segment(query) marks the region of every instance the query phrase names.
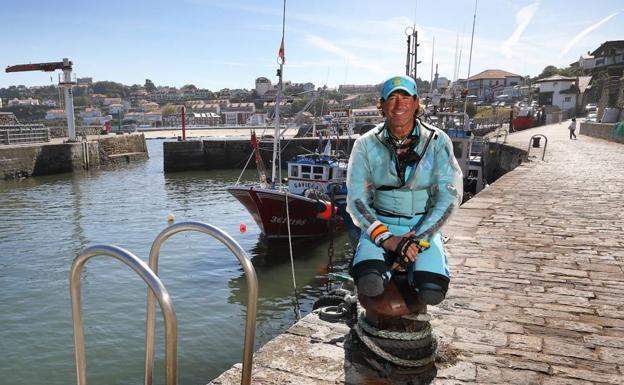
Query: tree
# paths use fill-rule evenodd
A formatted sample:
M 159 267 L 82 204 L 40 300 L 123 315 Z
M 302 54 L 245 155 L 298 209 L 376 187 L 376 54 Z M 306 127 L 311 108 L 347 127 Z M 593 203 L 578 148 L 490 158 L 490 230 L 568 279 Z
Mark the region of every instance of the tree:
M 177 107 L 174 105 L 170 103 L 167 103 L 166 105 L 162 107 L 162 114 L 163 116 L 168 115 L 172 115 L 177 113 Z
M 153 82 L 149 79 L 147 79 L 145 80 L 145 84 L 144 86 L 147 92 L 149 93 L 154 92 L 156 91 L 156 87 Z
M 122 97 L 126 96 L 126 90 L 125 86 L 119 83 L 108 81 L 102 81 L 93 83 L 93 92 L 97 94 L 103 94 L 108 96 L 117 97 Z
M 185 91 L 197 91 L 197 87 L 195 85 L 191 84 L 187 84 L 187 85 L 182 86 L 180 90 L 184 92 Z
M 540 75 L 538 75 L 538 79 L 545 78 L 558 74 L 559 72 L 558 68 L 552 65 L 549 65 L 545 67 Z

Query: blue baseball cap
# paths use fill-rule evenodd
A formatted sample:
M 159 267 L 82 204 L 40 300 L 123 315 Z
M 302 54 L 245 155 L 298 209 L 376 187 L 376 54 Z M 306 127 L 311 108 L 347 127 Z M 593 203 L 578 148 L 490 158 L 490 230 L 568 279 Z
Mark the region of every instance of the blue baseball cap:
M 391 93 L 397 90 L 402 90 L 406 92 L 412 96 L 417 96 L 417 87 L 415 81 L 410 77 L 399 75 L 401 76 L 396 76 L 389 79 L 384 82 L 381 88 L 381 98 L 386 100 Z

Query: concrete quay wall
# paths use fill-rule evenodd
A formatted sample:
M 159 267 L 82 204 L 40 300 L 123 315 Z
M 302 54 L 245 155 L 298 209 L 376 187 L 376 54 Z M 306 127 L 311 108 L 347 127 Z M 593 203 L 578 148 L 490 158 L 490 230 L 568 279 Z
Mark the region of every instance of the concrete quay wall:
M 624 136 L 618 137 L 614 136 L 614 128 L 617 123 L 600 123 L 584 122 L 580 124 L 579 132 L 580 134 L 597 138 L 603 139 L 620 143 L 624 143 Z
M 66 143 L 56 142 L 40 144 L 0 146 L 0 179 L 11 179 L 56 174 L 89 169 L 97 169 L 104 165 L 117 162 L 148 158 L 147 148 L 143 134 L 134 135 L 121 135 L 96 138 L 84 142 Z
M 242 169 L 252 153 L 252 147 L 249 139 L 219 138 L 214 138 L 209 140 L 194 140 L 171 142 L 164 142 L 163 146 L 164 168 L 165 172 L 217 169 Z M 294 157 L 307 151 L 312 152 L 318 149 L 319 139 L 311 138 L 293 138 L 281 142 L 282 154 L 282 167 L 286 167 L 286 162 Z M 266 168 L 270 166 L 273 144 L 272 140 L 265 140 L 258 142 Z M 341 138 L 339 149 L 347 153 L 350 148 L 347 138 Z M 332 148 L 336 149 L 336 139 L 332 139 Z

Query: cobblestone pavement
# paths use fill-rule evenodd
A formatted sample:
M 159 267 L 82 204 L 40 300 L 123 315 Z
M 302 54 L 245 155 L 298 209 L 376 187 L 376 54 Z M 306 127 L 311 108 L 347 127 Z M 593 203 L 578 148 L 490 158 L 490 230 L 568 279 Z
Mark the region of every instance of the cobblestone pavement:
M 543 148 L 531 148 L 532 161 L 519 166 L 462 206 L 444 231 L 451 238 L 447 245 L 453 277 L 448 297 L 439 307 L 430 307 L 435 332 L 447 357 L 456 358 L 438 365 L 438 375 L 432 384 L 443 385 L 502 384 L 539 385 L 624 384 L 624 145 L 578 135 L 578 140 L 568 140 L 567 122 L 514 133 L 508 137 L 508 144 L 526 150 L 531 136 L 538 133 L 548 136 L 545 162 L 540 161 Z M 284 334 L 269 342 L 255 354 L 253 384 L 318 384 L 361 383 L 348 381 L 354 370 L 344 359 L 343 342 L 348 329 L 345 325 L 324 323 L 310 314 Z M 240 383 L 240 366 L 236 366 L 216 379 L 212 384 L 226 385 Z
M 454 275 L 448 298 L 439 307 L 429 310 L 435 315 L 434 328 L 439 338 L 459 354 L 458 363 L 440 371 L 434 384 L 537 384 L 545 385 L 608 384 L 624 384 L 624 159 L 624 145 L 576 134 L 579 140 L 568 139 L 567 122 L 514 133 L 508 137 L 508 144 L 527 150 L 532 134 L 544 134 L 549 139 L 544 162 L 540 161 L 543 148 L 531 148 L 532 161 L 524 164 L 504 176 L 464 205 L 445 230 L 453 237 L 447 246 Z

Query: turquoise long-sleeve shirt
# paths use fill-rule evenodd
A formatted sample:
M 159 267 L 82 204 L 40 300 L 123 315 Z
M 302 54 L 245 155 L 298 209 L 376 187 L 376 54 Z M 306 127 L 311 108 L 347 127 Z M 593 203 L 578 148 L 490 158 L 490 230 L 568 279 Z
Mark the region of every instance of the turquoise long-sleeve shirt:
M 461 170 L 454 156 L 452 142 L 447 134 L 435 127 L 417 120 L 411 135 L 418 135 L 418 143 L 413 150 L 420 159 L 414 166 L 407 166 L 401 179 L 396 152 L 387 140 L 389 135 L 384 123 L 379 125 L 356 140 L 349 159 L 347 179 L 347 210 L 356 224 L 365 232 L 379 220 L 377 215 L 387 215 L 411 218 L 420 215 L 420 219 L 413 229 L 419 238 L 430 239 L 447 220 L 452 212 L 461 204 L 463 192 L 463 178 Z

